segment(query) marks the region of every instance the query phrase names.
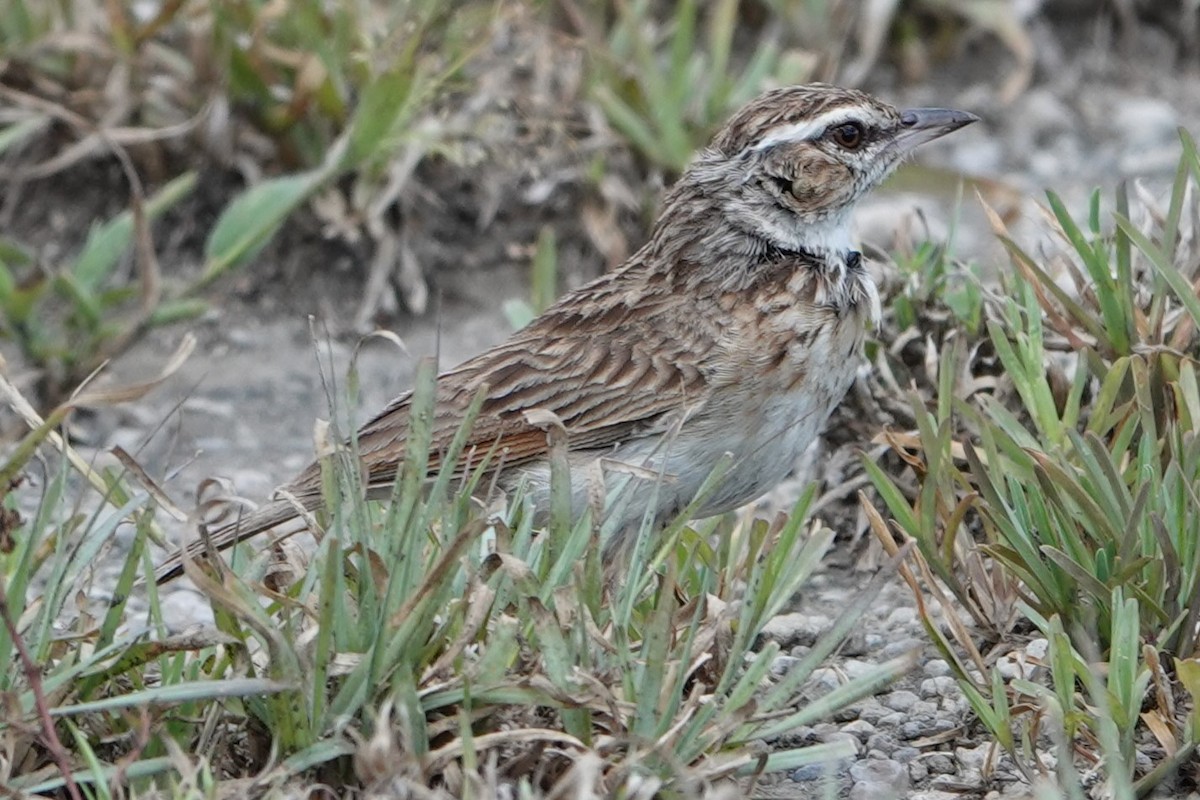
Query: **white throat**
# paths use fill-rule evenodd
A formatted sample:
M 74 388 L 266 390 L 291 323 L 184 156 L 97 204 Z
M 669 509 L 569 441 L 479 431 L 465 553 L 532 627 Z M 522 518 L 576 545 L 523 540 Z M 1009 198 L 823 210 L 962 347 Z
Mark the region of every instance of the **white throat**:
M 849 210 L 841 214 L 825 217 L 816 222 L 800 221 L 790 215 L 784 219 L 760 219 L 759 223 L 765 225 L 768 235 L 785 249 L 806 252 L 832 262 L 841 262 L 849 251 L 859 249 L 855 246 Z
M 857 249 L 853 239 L 849 212 L 835 216 L 826 218 L 815 224 L 806 224 L 795 232 L 801 249 L 833 259 L 842 260 L 849 251 Z

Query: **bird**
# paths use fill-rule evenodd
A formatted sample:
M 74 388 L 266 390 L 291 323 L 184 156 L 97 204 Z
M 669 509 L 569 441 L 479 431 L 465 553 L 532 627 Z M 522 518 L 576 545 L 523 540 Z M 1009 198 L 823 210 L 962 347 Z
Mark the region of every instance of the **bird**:
M 714 516 L 754 500 L 783 481 L 855 381 L 865 337 L 881 316 L 878 289 L 852 238 L 852 213 L 857 203 L 919 146 L 978 120 L 973 113 L 945 108 L 899 109 L 860 90 L 815 83 L 768 90 L 733 113 L 665 194 L 648 240 L 621 266 L 564 295 L 510 338 L 436 377 L 428 469 L 433 475 L 477 393 L 483 399 L 464 452 L 491 455 L 492 484 L 507 492 L 523 486 L 540 521 L 550 504 L 551 437 L 562 434 L 570 467 L 572 511 L 580 513 L 594 501 L 597 477 L 606 485 L 625 475 L 625 497 L 608 529 L 637 529 L 648 509 L 666 523 L 691 503 L 716 464 L 726 458 L 727 471 L 694 510 L 694 518 Z M 312 463 L 266 504 L 185 547 L 188 556 L 224 549 L 323 505 L 320 463 Z M 389 491 L 406 460 L 412 391 L 400 395 L 362 426 L 354 439 L 366 488 L 377 495 Z M 176 552 L 155 571 L 159 584 L 180 575 L 184 552 Z M 454 468 L 461 474 L 480 461 L 463 457 Z

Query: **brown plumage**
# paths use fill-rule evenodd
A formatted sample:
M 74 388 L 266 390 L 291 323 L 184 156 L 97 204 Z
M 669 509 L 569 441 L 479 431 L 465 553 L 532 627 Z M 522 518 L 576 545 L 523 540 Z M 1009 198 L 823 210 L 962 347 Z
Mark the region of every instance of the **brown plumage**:
M 852 382 L 865 326 L 879 314 L 876 290 L 849 238 L 849 215 L 858 199 L 883 179 L 916 146 L 975 120 L 967 113 L 930 108 L 901 112 L 860 92 L 816 84 L 769 91 L 735 114 L 668 193 L 648 242 L 619 269 L 567 295 L 510 339 L 438 377 L 430 468 L 434 471 L 477 390 L 489 387 L 467 447 L 480 454 L 496 449 L 499 485 L 506 491 L 525 481 L 536 509 L 547 506 L 549 478 L 547 432 L 525 412 L 552 411 L 566 428 L 576 510 L 585 508 L 597 472 L 642 475 L 626 488 L 623 506 L 609 509 L 618 529 L 636 526 L 650 503 L 664 520 L 689 502 L 722 454 L 732 453 L 734 465 L 700 510 L 703 517 L 750 501 L 779 482 L 819 431 Z M 390 487 L 405 457 L 410 395 L 404 393 L 364 426 L 357 439 L 369 489 Z M 276 500 L 208 537 L 218 550 L 298 516 L 292 503 Z M 321 505 L 319 467 L 314 464 L 283 488 L 309 510 Z M 175 554 L 158 569 L 160 582 L 180 574 L 180 554 Z M 206 546 L 196 541 L 188 549 L 195 556 Z

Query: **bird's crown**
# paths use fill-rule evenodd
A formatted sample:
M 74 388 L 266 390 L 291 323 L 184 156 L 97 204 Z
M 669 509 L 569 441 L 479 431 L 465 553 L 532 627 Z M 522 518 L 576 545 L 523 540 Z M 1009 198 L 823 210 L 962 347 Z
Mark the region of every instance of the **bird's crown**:
M 840 141 L 853 144 L 852 135 L 862 136 L 888 130 L 899 125 L 900 115 L 895 108 L 860 91 L 816 83 L 780 88 L 764 93 L 736 112 L 713 139 L 712 146 L 728 159 L 751 149 L 760 150 L 784 143 L 819 141 L 823 136 L 841 136 Z M 856 134 L 851 127 L 860 128 Z

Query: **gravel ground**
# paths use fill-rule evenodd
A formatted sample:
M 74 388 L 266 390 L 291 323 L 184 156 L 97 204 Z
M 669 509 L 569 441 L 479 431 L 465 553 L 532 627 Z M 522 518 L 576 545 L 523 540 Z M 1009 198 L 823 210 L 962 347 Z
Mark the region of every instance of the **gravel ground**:
M 888 248 L 916 236 L 945 234 L 954 219 L 954 181 L 935 180 L 942 170 L 974 176 L 982 195 L 1011 214 L 1017 237 L 1039 237 L 1033 193 L 1050 184 L 1078 209 L 1092 187 L 1137 177 L 1159 197 L 1165 192 L 1178 156 L 1176 125 L 1200 132 L 1200 73 L 1194 59 L 1177 63 L 1167 35 L 1148 25 L 1119 47 L 1095 36 L 1089 23 L 1066 26 L 1034 21 L 1039 67 L 1032 85 L 1008 106 L 998 100 L 994 65 L 1005 56 L 995 45 L 980 41 L 917 87 L 905 87 L 883 69 L 867 85 L 900 105 L 952 105 L 979 112 L 984 121 L 924 152 L 917 178 L 933 190 L 883 192 L 864 207 L 858 221 L 864 241 Z M 215 474 L 229 478 L 242 496 L 261 499 L 310 459 L 312 421 L 327 414 L 306 315 L 314 314 L 332 329 L 332 375 L 343 375 L 355 347 L 349 325 L 361 283 L 361 252 L 321 240 L 313 224 L 295 223 L 285 241 L 270 248 L 254 272 L 229 281 L 215 309 L 193 329 L 202 346 L 166 387 L 140 402 L 80 418 L 76 428 L 83 450 L 102 462 L 116 443 L 137 454 L 185 508 L 198 481 Z M 815 677 L 810 691 L 819 695 L 881 661 L 916 649 L 919 663 L 909 677 L 834 719 L 788 735 L 791 743 L 851 740 L 859 756 L 830 770 L 802 769 L 762 789 L 769 797 L 823 797 L 822 781 L 833 780 L 839 797 L 936 799 L 1023 796 L 1028 789 L 975 723 L 946 665 L 926 641 L 908 590 L 896 579 L 883 590 L 850 642 Z M 447 367 L 503 338 L 510 330 L 497 299 L 522 298 L 530 243 L 541 222 L 561 222 L 566 284 L 597 274 L 621 247 L 619 240 L 601 256 L 578 220 L 596 199 L 578 188 L 592 150 L 570 148 L 552 168 L 537 161 L 546 151 L 525 149 L 472 186 L 497 185 L 454 200 L 478 207 L 467 230 L 417 246 L 436 301 L 422 317 L 400 312 L 384 320 L 406 343 L 407 355 L 382 342 L 366 345 L 359 358 L 363 408 L 377 408 L 408 385 L 415 357 L 436 353 Z M 843 548 L 803 591 L 792 611 L 772 623 L 769 635 L 784 648 L 776 666 L 782 672 L 801 657 L 865 581 L 861 544 Z M 12 225 L 46 248 L 63 247 L 84 213 L 89 219 L 106 208 L 103 197 L 75 213 L 75 186 L 35 187 Z M 107 379 L 117 384 L 155 372 L 184 331 L 159 331 L 114 363 Z M 998 251 L 969 195 L 955 230 L 959 255 L 993 261 Z M 484 157 L 478 165 L 456 168 L 444 163 L 417 173 L 426 194 L 467 184 L 471 175 L 501 162 Z M 209 621 L 194 592 L 178 581 L 166 595 L 166 609 L 178 630 Z M 608 230 L 636 247 L 641 216 L 613 200 Z M 538 109 L 555 108 L 574 91 L 569 65 L 531 104 Z M 765 502 L 786 505 L 821 460 L 821 449 L 805 458 L 796 477 Z M 178 237 L 181 269 L 194 268 L 197 256 L 184 235 Z M 522 50 L 519 34 L 495 45 L 500 62 Z M 503 111 L 505 100 L 466 111 L 465 123 Z M 485 215 L 480 209 L 496 191 L 519 199 Z M 612 137 L 592 126 L 595 147 L 613 148 Z M 429 214 L 445 214 L 445 203 L 431 203 Z M 1035 639 L 1016 651 L 1037 654 Z

